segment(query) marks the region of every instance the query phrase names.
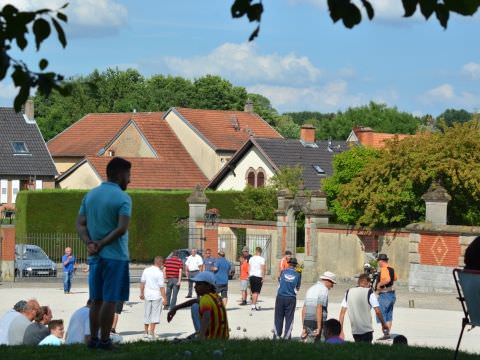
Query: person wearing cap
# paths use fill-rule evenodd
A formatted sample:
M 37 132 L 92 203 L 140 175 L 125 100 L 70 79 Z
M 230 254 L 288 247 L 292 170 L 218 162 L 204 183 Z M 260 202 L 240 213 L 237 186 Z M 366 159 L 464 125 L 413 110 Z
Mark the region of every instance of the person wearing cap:
M 218 294 L 221 296 L 223 303 L 226 308 L 228 300 L 228 277 L 230 270 L 231 266 L 229 262 L 225 258 L 225 253 L 223 250 L 219 250 L 218 253 L 219 257 L 215 261 L 213 267 L 211 268 L 214 273 L 215 278 L 216 292 Z
M 396 297 L 394 287 L 394 281 L 397 281 L 397 276 L 394 269 L 389 266 L 388 262 L 389 258 L 386 254 L 379 254 L 377 258 L 378 265 L 380 269 L 379 281 L 377 285 L 378 297 L 381 312 L 390 332 L 392 326 L 393 316 L 393 308 L 396 301 Z M 377 316 L 377 323 L 380 323 L 380 320 Z
M 369 276 L 368 274 L 361 274 L 358 279 L 358 286 L 347 290 L 341 305 L 341 309 L 339 319 L 342 329 L 341 337 L 344 338 L 343 330 L 344 318 L 348 309 L 352 334 L 355 342 L 364 342 L 371 343 L 373 339 L 373 331 L 371 315 L 371 309 L 373 308 L 377 316 L 381 322 L 384 335 L 388 335 L 389 331 L 388 327 L 383 317 L 379 307 L 379 303 L 375 294 L 371 287 Z
M 15 318 L 19 317 L 24 310 L 27 303 L 24 299 L 16 303 L 13 308 L 8 310 L 0 319 L 0 345 L 8 345 L 8 330 L 12 322 Z
M 324 329 L 323 325 L 327 318 L 328 310 L 328 299 L 329 291 L 336 283 L 336 275 L 330 271 L 326 271 L 320 276 L 319 281 L 307 290 L 305 297 L 304 305 L 302 309 L 302 317 L 303 329 L 301 337 L 305 342 L 310 330 L 315 336 L 315 342 L 321 340 L 322 336 L 324 337 L 323 329 Z
M 279 277 L 282 272 L 283 271 L 289 268 L 288 262 L 292 257 L 293 256 L 291 251 L 286 249 L 284 257 L 280 260 L 279 265 Z
M 202 339 L 221 339 L 225 340 L 229 338 L 229 329 L 226 310 L 222 300 L 216 292 L 215 277 L 212 272 L 205 271 L 197 274 L 193 279 L 195 283 L 195 288 L 198 298 L 189 300 L 181 304 L 175 306 L 167 315 L 167 321 L 170 322 L 175 315 L 177 310 L 184 308 L 191 307 L 192 318 L 195 329 L 195 337 Z
M 275 304 L 274 322 L 275 326 L 274 333 L 274 338 L 281 338 L 283 333 L 283 339 L 290 339 L 292 331 L 294 316 L 296 305 L 296 296 L 301 284 L 300 279 L 300 274 L 295 269 L 298 263 L 296 258 L 291 257 L 288 261 L 288 268 L 281 272 L 279 279 L 279 287 L 277 293 Z M 283 331 L 284 321 L 285 323 L 285 330 Z
M 247 264 L 252 256 L 249 252 L 249 250 L 248 246 L 244 246 L 242 249 L 242 255 L 246 260 L 247 262 Z

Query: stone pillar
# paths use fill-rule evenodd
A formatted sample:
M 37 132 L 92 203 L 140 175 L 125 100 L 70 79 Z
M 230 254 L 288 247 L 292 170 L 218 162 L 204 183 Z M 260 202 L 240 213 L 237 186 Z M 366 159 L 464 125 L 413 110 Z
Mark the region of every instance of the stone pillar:
M 0 225 L 0 273 L 1 271 L 0 279 L 3 281 L 14 281 L 15 265 L 15 244 L 16 230 L 14 225 Z
M 443 187 L 437 183 L 432 183 L 426 194 L 425 193 L 422 197 L 426 204 L 426 209 L 425 222 L 431 223 L 435 225 L 447 225 L 447 207 L 448 203 L 451 199 L 451 197 Z
M 205 216 L 206 208 L 208 201 L 209 201 L 204 192 L 204 190 L 201 185 L 198 184 L 195 188 L 191 195 L 187 198 L 187 202 L 189 205 L 189 235 L 188 246 L 189 248 L 196 247 L 195 238 L 196 221 L 203 221 Z

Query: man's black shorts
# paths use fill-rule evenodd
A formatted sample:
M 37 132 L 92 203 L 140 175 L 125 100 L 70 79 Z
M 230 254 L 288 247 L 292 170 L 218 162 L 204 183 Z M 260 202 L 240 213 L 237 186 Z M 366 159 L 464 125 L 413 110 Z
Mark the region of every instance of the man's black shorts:
M 228 294 L 227 296 L 228 290 L 228 284 L 223 284 L 225 285 L 216 285 L 216 290 L 217 294 L 220 294 L 221 298 L 228 298 Z
M 260 293 L 261 291 L 262 285 L 263 285 L 261 277 L 251 276 L 250 275 L 249 279 L 251 291 L 253 293 Z
M 373 339 L 373 332 L 366 332 L 368 333 L 360 334 L 353 334 L 353 335 L 355 342 L 363 342 L 372 343 Z

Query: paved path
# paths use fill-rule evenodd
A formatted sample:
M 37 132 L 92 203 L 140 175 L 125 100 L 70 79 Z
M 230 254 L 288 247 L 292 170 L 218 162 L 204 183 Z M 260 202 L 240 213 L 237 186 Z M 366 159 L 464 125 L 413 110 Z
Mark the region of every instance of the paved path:
M 462 315 L 453 294 L 413 294 L 399 290 L 399 306 L 395 307 L 393 332 L 405 335 L 411 344 L 439 347 L 455 348 L 459 333 Z M 17 301 L 21 299 L 37 298 L 41 305 L 50 305 L 55 318 L 62 318 L 67 324 L 72 313 L 86 302 L 88 295 L 87 287 L 74 288 L 74 294 L 64 295 L 62 287 L 54 283 L 37 287 L 17 283 L 13 287 L 5 283 L 0 286 L 0 314 L 2 314 Z M 230 302 L 227 308 L 232 338 L 263 338 L 272 336 L 275 283 L 266 284 L 265 291 L 261 296 L 261 311 L 251 313 L 249 306 L 239 306 L 238 280 L 230 283 Z M 118 330 L 126 342 L 141 339 L 143 332 L 143 303 L 139 299 L 138 284 L 132 284 L 130 300 L 125 307 L 119 321 Z M 171 323 L 166 323 L 166 311 L 162 311 L 162 320 L 157 331 L 161 338 L 169 339 L 186 336 L 193 332 L 189 310 L 180 310 Z M 346 285 L 335 288 L 331 292 L 329 310 L 329 317 L 339 318 L 340 302 Z M 479 330 L 465 333 L 461 348 L 466 351 L 480 353 Z M 298 337 L 301 331 L 300 319 L 302 302 L 298 301 L 293 334 Z M 413 297 L 423 305 L 434 305 L 433 309 L 417 308 L 408 308 L 408 299 Z M 184 302 L 185 293 L 185 282 L 178 298 L 179 302 Z M 347 340 L 353 340 L 350 334 L 349 324 L 346 324 L 346 332 Z M 375 338 L 381 337 L 380 327 L 375 325 Z M 303 286 L 303 290 L 299 298 L 301 299 L 307 286 Z

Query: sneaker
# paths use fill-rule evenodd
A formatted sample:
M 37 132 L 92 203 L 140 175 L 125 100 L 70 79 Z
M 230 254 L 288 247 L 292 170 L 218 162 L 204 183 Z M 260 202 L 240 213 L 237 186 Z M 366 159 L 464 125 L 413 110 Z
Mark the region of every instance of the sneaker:
M 156 340 L 157 338 L 155 334 L 150 334 L 149 336 L 149 340 Z
M 239 304 L 242 306 L 248 305 L 247 304 L 247 302 L 245 301 L 243 301 Z
M 91 337 L 87 344 L 87 347 L 90 349 L 95 349 L 97 348 L 100 341 L 99 338 L 97 338 Z
M 113 350 L 114 348 L 112 341 L 109 339 L 106 341 L 99 341 L 97 347 L 98 349 L 105 350 Z
M 251 310 L 252 311 L 256 311 L 257 309 L 255 305 L 252 305 Z
M 149 334 L 148 333 L 144 333 L 143 335 L 143 339 L 148 340 L 149 338 Z

